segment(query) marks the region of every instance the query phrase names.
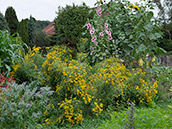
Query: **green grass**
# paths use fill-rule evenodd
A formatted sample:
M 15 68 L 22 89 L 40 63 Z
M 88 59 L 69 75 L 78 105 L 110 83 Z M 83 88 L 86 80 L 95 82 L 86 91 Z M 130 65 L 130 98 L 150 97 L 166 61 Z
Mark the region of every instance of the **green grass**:
M 136 109 L 135 117 L 136 117 L 135 125 L 136 129 L 172 129 L 172 99 L 167 99 L 169 100 L 159 101 L 155 107 L 153 108 L 146 108 L 148 107 L 140 108 Z M 127 115 L 126 111 L 128 110 L 124 110 L 124 111 L 116 113 L 112 113 L 111 118 L 111 120 L 105 121 L 101 126 L 97 128 L 99 129 L 121 129 L 125 127 L 125 124 L 127 120 Z

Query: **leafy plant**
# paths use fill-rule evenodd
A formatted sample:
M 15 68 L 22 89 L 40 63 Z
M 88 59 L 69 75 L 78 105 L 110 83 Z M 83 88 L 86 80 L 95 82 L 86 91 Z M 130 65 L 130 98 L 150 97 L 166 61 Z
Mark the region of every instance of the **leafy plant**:
M 14 37 L 9 35 L 8 31 L 0 31 L 0 68 L 1 72 L 5 72 L 7 75 L 8 77 L 9 75 L 10 70 L 11 72 L 12 66 L 11 67 L 13 61 L 14 63 L 14 60 L 16 60 L 21 57 L 17 51 L 18 50 L 20 49 L 20 51 L 25 52 L 24 45 L 26 49 L 28 47 L 21 41 L 20 37 L 15 37 L 14 39 Z
M 4 129 L 13 128 L 39 128 L 42 126 L 40 125 L 44 118 L 43 119 L 44 114 L 43 114 L 46 109 L 48 109 L 48 100 L 49 102 L 48 96 L 51 96 L 53 93 L 53 91 L 49 90 L 52 88 L 48 87 L 43 87 L 39 89 L 37 87 L 35 82 L 33 82 L 28 85 L 27 85 L 24 83 L 20 85 L 19 85 L 15 83 L 9 83 L 7 87 L 2 89 L 2 98 L 0 102 L 0 109 L 1 107 L 0 114 L 0 128 L 6 128 Z

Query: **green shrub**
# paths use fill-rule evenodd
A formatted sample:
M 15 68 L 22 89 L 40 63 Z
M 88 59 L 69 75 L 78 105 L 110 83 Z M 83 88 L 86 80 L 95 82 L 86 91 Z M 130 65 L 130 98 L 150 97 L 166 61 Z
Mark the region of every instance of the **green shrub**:
M 91 19 L 93 15 L 88 13 L 90 9 L 89 8 L 89 7 L 85 5 L 85 3 L 82 4 L 84 5 L 79 6 L 74 4 L 71 6 L 67 5 L 65 8 L 61 8 L 59 7 L 57 19 L 56 17 L 55 22 L 55 34 L 53 38 L 55 38 L 55 41 L 53 42 L 57 42 L 58 45 L 66 45 L 66 46 L 74 48 L 76 51 L 77 49 L 77 45 L 81 37 L 81 33 L 86 29 L 83 27 L 87 20 L 87 18 Z

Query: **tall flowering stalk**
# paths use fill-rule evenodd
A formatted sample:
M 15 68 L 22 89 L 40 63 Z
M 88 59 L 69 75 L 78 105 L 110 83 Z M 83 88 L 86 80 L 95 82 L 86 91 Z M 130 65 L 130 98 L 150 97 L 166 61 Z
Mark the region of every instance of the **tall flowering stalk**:
M 91 60 L 91 64 L 92 62 L 93 64 L 100 61 L 104 60 L 105 58 L 109 58 L 112 52 L 111 49 L 111 47 L 113 43 L 113 39 L 110 26 L 104 19 L 103 6 L 100 6 L 100 3 L 98 3 L 98 7 L 96 9 L 96 15 L 95 13 L 96 20 L 93 21 L 88 23 L 87 26 L 87 30 L 89 31 L 91 39 L 90 44 L 90 50 L 88 54 Z

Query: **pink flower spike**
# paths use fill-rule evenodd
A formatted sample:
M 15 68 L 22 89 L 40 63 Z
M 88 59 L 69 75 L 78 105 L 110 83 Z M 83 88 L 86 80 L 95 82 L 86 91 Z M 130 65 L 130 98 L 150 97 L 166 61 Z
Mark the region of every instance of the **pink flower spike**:
M 94 49 L 91 45 L 90 48 L 92 51 Z
M 94 42 L 95 45 L 99 44 L 97 43 L 99 42 Z
M 94 52 L 90 52 L 90 55 L 94 54 L 92 53 Z
M 87 25 L 87 29 L 91 29 L 91 24 L 89 22 Z
M 108 28 L 105 29 L 106 34 L 108 34 Z
M 98 38 L 94 37 L 92 38 L 92 42 L 93 42 Z
M 111 40 L 112 40 L 112 36 L 109 36 L 108 39 Z
M 91 31 L 90 29 L 90 33 L 91 35 L 95 32 L 94 27 Z
M 108 35 L 111 36 L 111 31 L 108 31 Z
M 100 32 L 99 35 L 103 37 L 104 36 L 103 32 Z
M 108 28 L 108 24 L 106 22 L 105 24 L 105 28 Z
M 102 10 L 101 12 L 101 7 L 100 10 L 97 11 L 97 15 L 100 16 L 101 16 Z

